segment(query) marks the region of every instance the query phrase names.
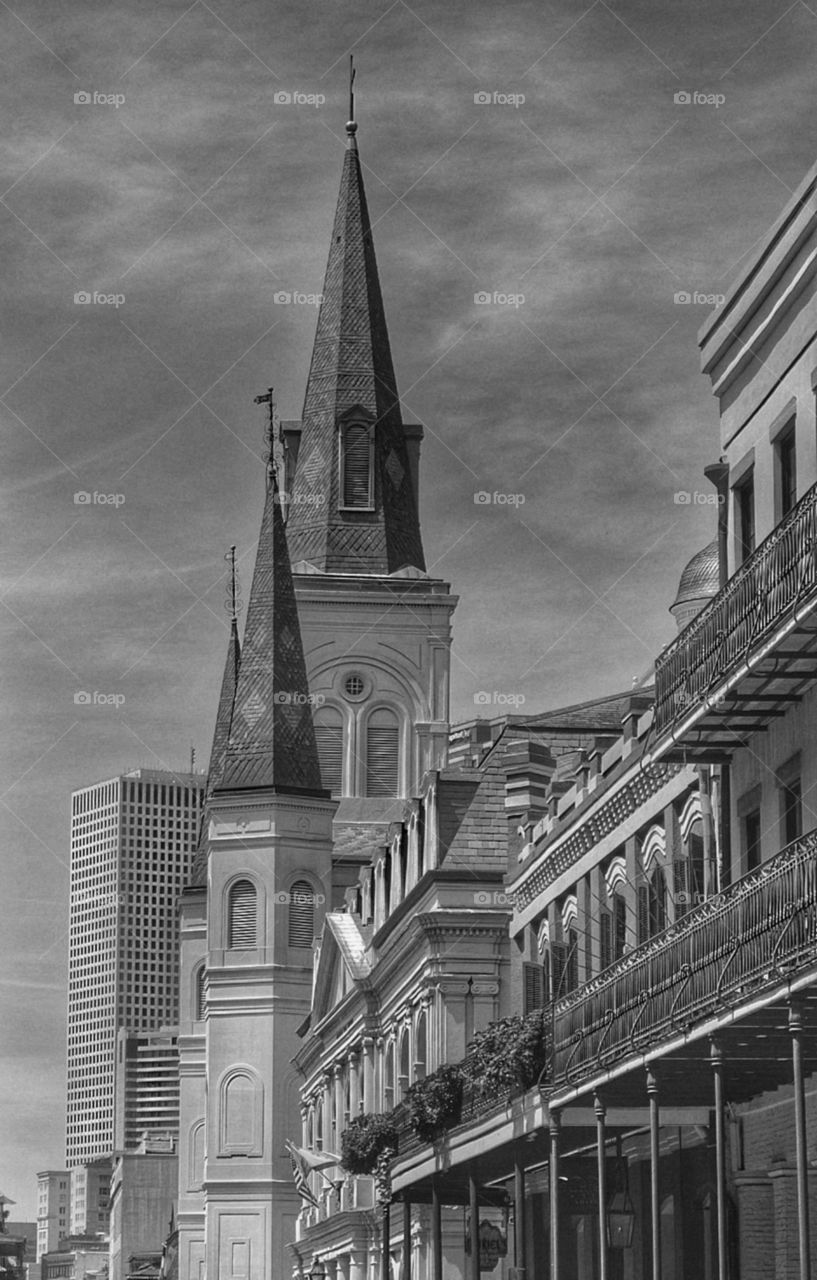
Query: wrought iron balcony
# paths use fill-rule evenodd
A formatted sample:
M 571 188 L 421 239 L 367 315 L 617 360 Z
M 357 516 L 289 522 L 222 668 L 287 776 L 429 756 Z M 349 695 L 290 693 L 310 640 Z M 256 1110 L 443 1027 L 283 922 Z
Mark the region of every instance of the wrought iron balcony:
M 661 654 L 656 663 L 655 731 L 659 738 L 670 730 L 681 728 L 697 710 L 701 717 L 719 711 L 719 696 L 728 679 L 745 665 L 766 655 L 774 657 L 774 638 L 795 631 L 817 602 L 817 486 L 812 487 L 726 583 L 719 593 Z M 720 703 L 720 709 L 732 732 L 739 726 L 727 717 L 736 708 Z M 759 669 L 753 673 L 755 679 L 771 678 L 779 672 Z M 763 694 L 767 703 L 775 701 Z
M 635 1054 L 659 1048 L 662 1042 L 687 1032 L 719 1013 L 728 1013 L 750 998 L 817 964 L 817 828 L 723 892 L 693 908 L 684 918 L 557 1003 L 554 1012 L 553 1086 L 572 1085 Z

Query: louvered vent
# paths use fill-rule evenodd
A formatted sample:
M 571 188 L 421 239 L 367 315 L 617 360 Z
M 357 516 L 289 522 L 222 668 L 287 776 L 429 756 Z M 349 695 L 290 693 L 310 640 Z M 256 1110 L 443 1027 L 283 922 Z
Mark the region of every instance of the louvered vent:
M 367 796 L 396 796 L 398 787 L 399 730 L 396 716 L 390 711 L 383 709 L 373 713 L 367 724 L 366 764 L 367 783 L 366 792 Z
M 234 949 L 253 947 L 257 945 L 257 899 L 255 886 L 249 880 L 242 880 L 235 883 L 230 890 L 229 899 L 228 948 Z
M 314 940 L 314 911 L 315 895 L 311 885 L 305 881 L 297 881 L 292 886 L 290 892 L 288 936 L 289 946 L 311 948 Z
M 338 712 L 323 710 L 316 716 L 315 731 L 323 788 L 338 794 L 342 789 L 343 751 L 343 733 L 341 716 Z
M 203 1020 L 205 1016 L 205 968 L 203 964 L 197 971 L 196 980 L 196 1001 L 195 1018 L 199 1021 Z
M 368 508 L 372 503 L 371 484 L 371 445 L 369 431 L 365 426 L 353 425 L 347 428 L 344 438 L 343 473 L 343 499 L 345 507 L 356 508 Z

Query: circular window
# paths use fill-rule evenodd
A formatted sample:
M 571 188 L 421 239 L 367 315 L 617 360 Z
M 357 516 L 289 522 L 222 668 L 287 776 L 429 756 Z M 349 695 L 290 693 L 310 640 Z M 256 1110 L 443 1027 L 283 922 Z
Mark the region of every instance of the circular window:
M 367 691 L 367 682 L 361 674 L 354 672 L 347 675 L 343 682 L 343 690 L 346 697 L 352 700 L 359 700 L 364 697 Z

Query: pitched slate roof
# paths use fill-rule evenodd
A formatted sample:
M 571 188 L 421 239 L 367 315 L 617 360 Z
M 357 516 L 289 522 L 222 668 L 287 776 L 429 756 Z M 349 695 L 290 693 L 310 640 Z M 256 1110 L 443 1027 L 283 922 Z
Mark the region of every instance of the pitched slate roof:
M 228 740 L 220 775 L 213 788 L 215 793 L 262 788 L 284 793 L 307 791 L 325 795 L 322 786 L 301 637 L 281 505 L 274 476 L 268 486 L 247 613 Z
M 359 157 L 354 134 L 357 126 L 351 123 L 340 188 L 304 406 L 293 501 L 289 510 L 288 529 L 293 564 L 305 561 L 326 573 L 390 574 L 408 565 L 425 570 L 418 518 Z M 340 492 L 338 430 L 345 412 L 372 423 L 375 434 L 375 511 L 339 510 Z

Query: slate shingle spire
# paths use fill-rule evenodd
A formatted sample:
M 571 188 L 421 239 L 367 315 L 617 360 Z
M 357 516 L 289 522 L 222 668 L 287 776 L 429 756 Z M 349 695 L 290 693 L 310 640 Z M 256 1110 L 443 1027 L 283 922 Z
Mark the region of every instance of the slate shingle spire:
M 218 793 L 261 788 L 281 793 L 302 792 L 323 793 L 303 650 L 279 492 L 274 472 L 269 480 L 246 619 L 229 730 L 219 777 L 213 789 Z
M 224 765 L 233 712 L 240 657 L 240 646 L 236 617 L 233 611 L 230 629 L 230 635 L 218 706 L 207 779 L 206 796 L 208 800 L 219 781 Z M 208 848 L 207 833 L 207 813 L 202 816 L 198 845 L 191 869 L 191 884 L 195 886 L 206 884 Z
M 415 494 L 411 476 L 356 138 L 357 125 L 352 119 L 347 125 L 348 141 L 302 418 L 301 441 L 287 529 L 293 564 L 303 561 L 326 573 L 389 574 L 408 565 L 425 570 Z M 369 502 L 349 504 L 343 474 L 344 430 L 353 422 L 366 424 L 373 437 Z

